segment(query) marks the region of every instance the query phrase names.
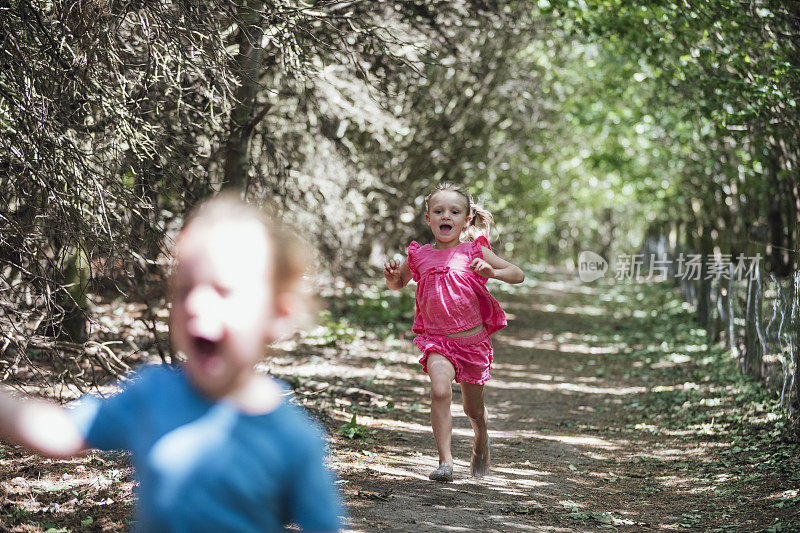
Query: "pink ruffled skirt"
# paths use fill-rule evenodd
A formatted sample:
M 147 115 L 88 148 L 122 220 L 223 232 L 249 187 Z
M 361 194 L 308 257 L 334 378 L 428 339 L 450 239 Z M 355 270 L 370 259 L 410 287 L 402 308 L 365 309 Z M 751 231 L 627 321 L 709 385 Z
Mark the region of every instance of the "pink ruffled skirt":
M 423 334 L 416 337 L 413 342 L 421 350 L 423 354 L 419 361 L 422 365 L 423 369 L 427 374 L 427 359 L 430 353 L 439 353 L 450 361 L 456 372 L 455 379 L 457 383 L 464 382 L 482 385 L 491 378 L 489 371 L 493 358 L 493 347 L 488 333 L 485 329 L 476 334 L 466 337 L 450 337 L 441 335 Z

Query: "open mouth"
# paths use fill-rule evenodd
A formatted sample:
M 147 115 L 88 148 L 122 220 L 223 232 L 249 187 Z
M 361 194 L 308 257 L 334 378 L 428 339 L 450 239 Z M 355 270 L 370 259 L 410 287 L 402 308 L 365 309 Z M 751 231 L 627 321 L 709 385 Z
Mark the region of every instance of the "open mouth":
M 452 230 L 452 226 L 447 224 L 444 224 L 440 225 L 439 229 L 444 233 L 448 232 Z
M 209 358 L 216 354 L 220 343 L 217 341 L 201 336 L 195 336 L 191 338 L 195 354 L 203 358 Z
M 221 339 L 217 340 L 203 336 L 191 336 L 191 352 L 189 355 L 190 366 L 196 376 L 199 371 L 199 375 L 207 377 L 217 375 L 224 371 L 225 365 L 225 359 L 222 352 L 223 348 Z

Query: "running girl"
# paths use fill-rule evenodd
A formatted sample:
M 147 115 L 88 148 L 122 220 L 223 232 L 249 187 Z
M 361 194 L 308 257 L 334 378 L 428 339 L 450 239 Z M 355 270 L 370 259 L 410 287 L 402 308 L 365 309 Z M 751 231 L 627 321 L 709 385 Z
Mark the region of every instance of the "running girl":
M 426 221 L 434 237 L 434 243 L 421 246 L 415 241 L 410 242 L 406 263 L 391 260 L 385 264 L 384 273 L 388 288 L 400 290 L 412 279 L 418 282 L 416 290 L 416 311 L 412 331 L 418 334 L 413 343 L 422 351 L 421 363 L 431 382 L 431 424 L 439 455 L 439 467 L 430 473 L 429 478 L 435 481 L 453 481 L 453 461 L 451 449 L 452 423 L 450 408 L 452 397 L 451 381 L 461 384 L 464 411 L 474 430 L 471 475 L 480 479 L 488 472 L 490 464 L 490 445 L 488 435 L 488 412 L 484 404 L 484 384 L 489 380 L 493 351 L 489 335 L 506 326 L 506 318 L 497 301 L 490 295 L 485 286 L 487 279 L 492 278 L 515 284 L 524 281 L 523 270 L 494 254 L 485 235 L 494 223 L 491 214 L 474 203 L 470 194 L 460 186 L 443 182 L 426 197 Z

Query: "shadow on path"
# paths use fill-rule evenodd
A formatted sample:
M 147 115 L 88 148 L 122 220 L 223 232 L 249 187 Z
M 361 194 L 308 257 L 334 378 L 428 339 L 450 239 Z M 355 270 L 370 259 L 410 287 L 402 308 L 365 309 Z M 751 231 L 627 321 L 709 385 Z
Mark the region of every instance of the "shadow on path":
M 308 403 L 331 414 L 333 431 L 355 414 L 365 439 L 347 439 L 337 435 L 333 441 L 334 462 L 350 512 L 349 525 L 353 531 L 596 531 L 610 529 L 626 531 L 708 529 L 692 519 L 694 511 L 712 512 L 714 503 L 706 499 L 707 483 L 686 473 L 686 461 L 702 462 L 714 442 L 692 442 L 679 435 L 664 437 L 627 423 L 631 404 L 653 387 L 642 378 L 626 373 L 632 359 L 620 356 L 632 343 L 622 335 L 612 342 L 597 331 L 615 331 L 614 311 L 620 304 L 599 288 L 565 278 L 539 281 L 515 294 L 498 293 L 498 298 L 512 319 L 508 328 L 494 336 L 495 362 L 486 391 L 490 417 L 493 463 L 490 476 L 479 482 L 468 477 L 472 429 L 460 406 L 460 388 L 453 386 L 455 481 L 449 485 L 430 482 L 426 476 L 438 463 L 428 420 L 427 377 L 416 362 L 419 355 L 408 339 L 388 347 L 368 342 L 348 348 L 345 356 L 328 362 L 325 379 L 347 376 L 353 391 L 310 398 Z

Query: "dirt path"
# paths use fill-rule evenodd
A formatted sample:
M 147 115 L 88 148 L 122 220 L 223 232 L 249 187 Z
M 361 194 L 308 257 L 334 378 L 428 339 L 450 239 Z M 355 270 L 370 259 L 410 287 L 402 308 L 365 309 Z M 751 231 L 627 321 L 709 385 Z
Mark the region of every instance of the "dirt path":
M 478 531 L 574 530 L 568 506 L 572 501 L 579 512 L 606 511 L 610 508 L 599 501 L 608 499 L 610 491 L 607 460 L 643 451 L 623 438 L 609 439 L 602 428 L 610 417 L 598 417 L 598 407 L 610 405 L 620 392 L 611 380 L 582 375 L 576 369 L 602 357 L 579 339 L 592 333 L 592 317 L 583 313 L 579 307 L 594 299 L 595 295 L 570 292 L 584 289 L 559 282 L 543 283 L 534 293 L 502 297 L 511 325 L 494 339 L 496 356 L 487 395 L 493 451 L 492 475 L 479 482 L 468 477 L 472 428 L 460 407 L 460 388 L 454 386 L 454 454 L 457 460 L 454 484 L 433 484 L 426 474 L 438 464 L 429 424 L 425 396 L 426 376 L 412 365 L 412 376 L 403 371 L 401 397 L 417 397 L 424 408 L 410 416 L 361 417 L 358 422 L 377 431 L 375 457 L 344 449 L 338 449 L 345 494 L 349 501 L 353 530 Z M 646 521 L 642 512 L 633 512 L 630 500 L 623 509 L 613 506 L 619 516 L 622 509 L 635 522 Z M 412 350 L 410 360 L 419 357 Z
M 376 341 L 355 341 L 342 357 L 327 360 L 326 370 L 320 371 L 320 359 L 310 356 L 307 369 L 323 379 L 352 376 L 337 392 L 323 390 L 319 397 L 309 396 L 307 403 L 335 417 L 328 424 L 334 430 L 357 414 L 353 440 L 337 434 L 334 444 L 335 463 L 350 513 L 349 524 L 353 531 L 489 531 L 708 530 L 714 528 L 748 530 L 771 523 L 769 517 L 758 514 L 758 494 L 720 492 L 696 473 L 720 444 L 713 436 L 701 440 L 676 431 L 651 432 L 646 424 L 630 422 L 637 398 L 652 388 L 647 375 L 628 374 L 632 359 L 619 356 L 614 346 L 598 344 L 594 335 L 600 324 L 613 329 L 612 309 L 618 303 L 602 301 L 600 290 L 566 278 L 540 282 L 516 295 L 499 295 L 510 319 L 510 326 L 494 338 L 496 358 L 487 392 L 493 460 L 491 476 L 479 482 L 469 478 L 471 428 L 460 406 L 459 387 L 453 387 L 455 482 L 447 485 L 430 482 L 426 476 L 438 463 L 428 420 L 427 379 L 417 364 L 418 353 L 407 339 L 388 347 Z M 294 372 L 303 374 L 303 366 L 294 362 Z
M 417 363 L 419 355 L 408 334 L 396 339 L 341 321 L 278 347 L 263 367 L 296 386 L 296 397 L 325 423 L 331 435 L 333 461 L 347 505 L 350 531 L 476 531 L 762 531 L 769 533 L 800 531 L 800 448 L 781 428 L 780 411 L 760 387 L 745 379 L 723 351 L 708 346 L 679 302 L 661 288 L 585 285 L 570 276 L 539 275 L 529 286 L 513 294 L 495 292 L 510 317 L 510 326 L 494 337 L 496 358 L 487 391 L 493 459 L 492 475 L 479 482 L 468 478 L 471 428 L 459 405 L 459 388 L 454 386 L 454 453 L 457 460 L 454 484 L 436 484 L 426 478 L 438 462 L 428 419 L 428 381 Z M 0 445 L 0 530 L 17 532 L 124 531 L 133 506 L 133 473 L 124 453 L 100 453 L 63 461 L 44 460 L 14 446 Z M 367 300 L 386 309 L 374 291 L 368 296 L 351 293 L 355 308 L 339 308 L 337 317 L 371 313 Z M 403 317 L 408 306 L 400 302 L 392 316 Z M 376 311 L 370 323 L 384 323 Z

